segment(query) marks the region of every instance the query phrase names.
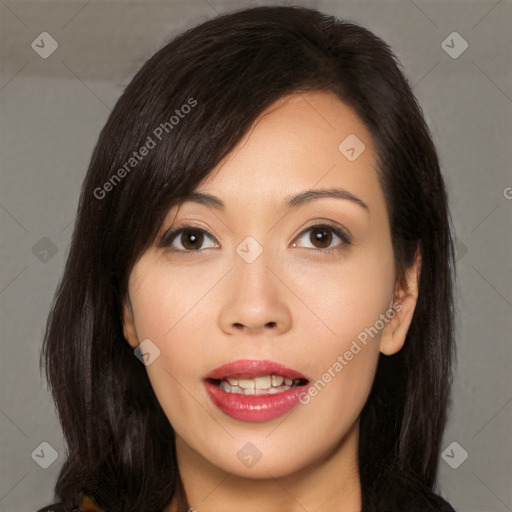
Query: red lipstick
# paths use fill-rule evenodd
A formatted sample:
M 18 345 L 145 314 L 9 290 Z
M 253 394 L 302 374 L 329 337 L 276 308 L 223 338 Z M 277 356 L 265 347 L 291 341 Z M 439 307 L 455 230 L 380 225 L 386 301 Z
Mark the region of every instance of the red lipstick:
M 204 380 L 206 390 L 213 403 L 225 413 L 234 418 L 245 421 L 260 422 L 269 420 L 284 414 L 297 405 L 300 394 L 306 391 L 309 381 L 304 375 L 297 371 L 271 361 L 261 360 L 239 360 L 214 369 Z

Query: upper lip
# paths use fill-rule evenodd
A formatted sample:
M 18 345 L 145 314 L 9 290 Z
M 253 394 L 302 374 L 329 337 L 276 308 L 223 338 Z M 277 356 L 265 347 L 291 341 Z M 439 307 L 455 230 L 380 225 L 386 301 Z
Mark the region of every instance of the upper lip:
M 255 360 L 243 359 L 225 364 L 215 369 L 206 376 L 206 379 L 222 380 L 228 378 L 251 378 L 268 375 L 279 375 L 291 379 L 303 379 L 309 381 L 309 379 L 298 371 L 282 365 L 276 362 L 265 360 Z

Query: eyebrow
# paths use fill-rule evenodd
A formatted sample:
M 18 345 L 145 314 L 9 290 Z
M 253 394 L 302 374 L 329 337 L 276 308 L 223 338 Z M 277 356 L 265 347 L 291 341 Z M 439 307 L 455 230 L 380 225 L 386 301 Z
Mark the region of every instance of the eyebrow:
M 369 214 L 369 206 L 362 200 L 346 190 L 335 188 L 329 189 L 313 189 L 304 191 L 292 196 L 287 196 L 284 201 L 283 205 L 288 208 L 296 208 L 317 199 L 324 198 L 333 198 L 349 200 L 359 205 Z M 225 205 L 222 200 L 210 194 L 198 192 L 193 192 L 183 197 L 181 202 L 190 201 L 215 208 L 221 210 L 225 210 Z

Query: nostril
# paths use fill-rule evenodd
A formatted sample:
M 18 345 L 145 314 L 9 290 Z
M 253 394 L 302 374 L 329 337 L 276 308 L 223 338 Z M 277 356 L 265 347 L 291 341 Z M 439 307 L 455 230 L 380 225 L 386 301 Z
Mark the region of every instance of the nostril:
M 271 321 L 273 322 L 269 322 L 264 326 L 273 328 L 277 325 L 275 321 Z M 240 323 L 234 323 L 233 326 L 239 329 L 243 329 L 244 327 L 244 325 Z

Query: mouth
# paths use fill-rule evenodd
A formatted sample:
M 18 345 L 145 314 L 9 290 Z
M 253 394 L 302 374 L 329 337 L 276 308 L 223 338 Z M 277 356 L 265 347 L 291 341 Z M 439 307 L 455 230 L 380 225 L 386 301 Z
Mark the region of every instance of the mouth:
M 220 367 L 211 372 L 204 380 L 206 389 L 213 403 L 225 413 L 234 418 L 247 421 L 266 421 L 281 415 L 288 411 L 298 403 L 299 396 L 307 390 L 310 380 L 299 372 L 270 361 L 252 360 L 240 360 Z
M 261 395 L 281 393 L 289 390 L 294 387 L 303 386 L 309 382 L 305 379 L 292 379 L 279 375 L 270 375 L 258 376 L 254 378 L 237 378 L 229 377 L 221 380 L 217 379 L 207 379 L 207 381 L 218 387 L 227 393 L 231 393 L 249 395 Z

